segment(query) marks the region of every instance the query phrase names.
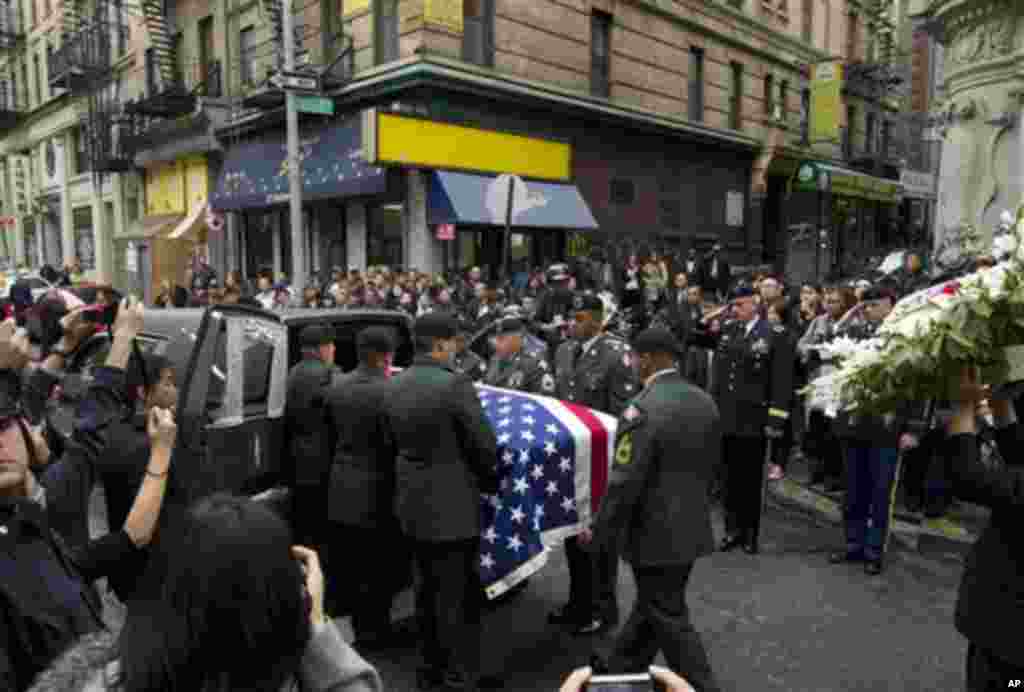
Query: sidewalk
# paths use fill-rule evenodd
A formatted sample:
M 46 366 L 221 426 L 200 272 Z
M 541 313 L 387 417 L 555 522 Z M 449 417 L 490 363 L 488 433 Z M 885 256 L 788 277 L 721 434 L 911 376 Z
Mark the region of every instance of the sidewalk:
M 894 513 L 892 538 L 907 548 L 918 552 L 939 555 L 964 556 L 983 529 L 988 519 L 988 510 L 968 503 L 955 502 L 944 517 L 936 519 L 925 518 L 922 514 L 908 511 L 899 498 Z M 770 481 L 768 488 L 769 498 L 783 507 L 803 512 L 838 525 L 842 520 L 843 493 L 826 493 L 821 485 L 810 486 L 810 466 L 802 458 L 789 461 L 786 477 L 779 481 Z

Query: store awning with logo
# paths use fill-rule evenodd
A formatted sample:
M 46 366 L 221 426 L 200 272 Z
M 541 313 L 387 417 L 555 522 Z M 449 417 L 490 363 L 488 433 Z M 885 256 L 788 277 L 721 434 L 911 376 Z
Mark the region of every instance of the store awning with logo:
M 553 228 L 585 230 L 598 229 L 598 224 L 577 187 L 571 184 L 525 181 L 516 176 L 491 176 L 445 171 L 433 171 L 430 177 L 428 195 L 428 224 L 464 224 L 505 226 L 508 209 L 508 195 L 510 180 L 513 185 L 513 204 L 511 225 L 518 227 Z
M 869 175 L 831 164 L 817 161 L 804 161 L 794 168 L 790 181 L 790 190 L 829 192 L 834 195 L 842 195 L 886 203 L 897 203 L 903 190 L 899 182 Z
M 387 172 L 385 168 L 366 164 L 362 149 L 362 123 L 358 116 L 342 121 L 305 125 L 300 130 L 300 151 L 302 182 L 302 199 L 306 201 L 328 198 L 380 194 L 387 190 Z M 287 202 L 289 193 L 285 133 L 278 131 L 239 144 L 231 148 L 227 154 L 221 174 L 210 200 L 212 209 L 234 211 L 264 207 Z

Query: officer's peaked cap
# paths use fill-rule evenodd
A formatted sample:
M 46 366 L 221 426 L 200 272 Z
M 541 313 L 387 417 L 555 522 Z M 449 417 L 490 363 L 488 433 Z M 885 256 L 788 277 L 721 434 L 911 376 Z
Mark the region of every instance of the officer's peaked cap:
M 499 335 L 504 334 L 518 333 L 522 331 L 523 327 L 522 321 L 513 317 L 506 317 L 498 322 L 495 333 Z
M 415 326 L 416 334 L 421 337 L 443 339 L 450 339 L 455 337 L 458 331 L 458 322 L 452 317 L 442 313 L 433 312 L 427 313 L 417 319 Z
M 600 312 L 604 310 L 604 304 L 601 299 L 594 295 L 585 293 L 581 293 L 574 296 L 573 309 L 577 311 L 595 311 Z
M 357 348 L 361 351 L 368 351 L 378 353 L 393 353 L 395 350 L 395 343 L 390 329 L 382 326 L 371 326 L 360 331 L 357 337 Z
M 678 349 L 678 344 L 675 338 L 668 330 L 661 328 L 649 328 L 640 332 L 632 341 L 632 347 L 635 352 L 643 354 L 657 353 L 661 353 L 673 355 L 677 353 Z
M 300 346 L 304 348 L 316 348 L 322 345 L 333 343 L 335 338 L 333 332 L 325 327 L 318 325 L 309 325 L 302 329 L 299 336 Z

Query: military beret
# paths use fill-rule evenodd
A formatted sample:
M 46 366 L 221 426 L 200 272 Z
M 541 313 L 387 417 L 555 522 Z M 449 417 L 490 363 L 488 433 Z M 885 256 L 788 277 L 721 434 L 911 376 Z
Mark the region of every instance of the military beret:
M 679 349 L 678 343 L 674 336 L 668 330 L 661 328 L 649 328 L 642 331 L 633 338 L 632 345 L 633 350 L 638 353 L 655 353 L 676 354 Z
M 736 299 L 750 297 L 755 295 L 754 289 L 748 284 L 740 284 L 735 286 L 730 293 L 730 299 Z
M 512 317 L 508 317 L 500 320 L 497 324 L 495 333 L 499 335 L 503 334 L 516 333 L 521 332 L 523 328 L 523 324 L 521 320 Z
M 332 331 L 320 325 L 308 325 L 302 329 L 299 336 L 300 346 L 304 348 L 314 348 L 334 342 L 335 337 Z
M 357 337 L 357 348 L 361 351 L 369 351 L 379 353 L 393 353 L 395 350 L 395 343 L 390 329 L 382 326 L 371 326 L 360 331 Z
M 597 296 L 590 294 L 583 293 L 575 295 L 573 303 L 573 309 L 577 311 L 593 311 L 600 312 L 604 310 L 604 303 Z
M 885 299 L 890 299 L 895 303 L 897 299 L 897 293 L 894 288 L 883 284 L 876 284 L 865 290 L 862 299 L 864 301 L 873 301 Z
M 455 337 L 458 330 L 458 325 L 455 319 L 447 314 L 435 312 L 423 314 L 416 322 L 415 327 L 417 336 L 430 338 L 445 339 L 450 339 Z

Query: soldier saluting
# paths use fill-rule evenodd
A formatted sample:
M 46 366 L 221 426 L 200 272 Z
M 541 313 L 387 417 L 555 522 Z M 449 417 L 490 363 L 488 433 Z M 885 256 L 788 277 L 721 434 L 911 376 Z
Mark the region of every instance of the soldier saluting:
M 543 351 L 528 350 L 524 342 L 524 324 L 518 318 L 504 318 L 496 325 L 495 344 L 495 352 L 483 381 L 486 384 L 530 393 L 554 396 L 556 387 L 553 372 Z
M 558 398 L 617 416 L 625 409 L 627 403 L 639 390 L 637 377 L 632 366 L 632 352 L 629 345 L 617 337 L 601 333 L 604 305 L 596 295 L 578 294 L 573 301 L 574 318 L 571 323 L 572 340 L 560 345 L 556 355 L 556 389 Z M 619 614 L 616 592 L 619 555 L 613 546 L 589 554 L 582 549 L 576 536 L 564 541 L 570 574 L 570 595 L 568 604 L 549 615 L 549 623 L 570 625 L 576 634 L 591 634 L 617 623 Z
M 781 438 L 783 424 L 788 420 L 793 396 L 793 374 L 795 354 L 790 340 L 784 338 L 784 327 L 772 325 L 758 314 L 753 288 L 741 284 L 732 291 L 732 318 L 717 331 L 691 332 L 690 343 L 715 350 L 711 393 L 720 409 L 723 443 L 722 455 L 726 465 L 725 511 L 727 536 L 720 547 L 723 552 L 741 546 L 750 554 L 757 554 L 762 500 L 763 467 L 768 437 Z

